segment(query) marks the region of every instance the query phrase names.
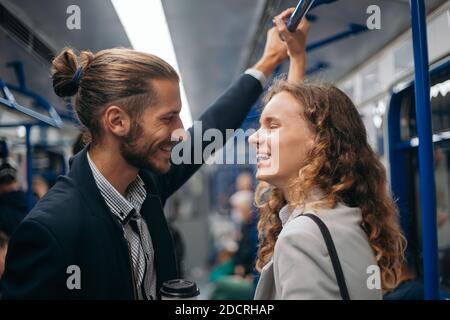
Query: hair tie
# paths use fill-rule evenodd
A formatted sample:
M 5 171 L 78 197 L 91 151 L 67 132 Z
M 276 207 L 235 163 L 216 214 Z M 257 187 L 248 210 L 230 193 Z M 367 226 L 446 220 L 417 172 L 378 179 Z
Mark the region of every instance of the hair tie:
M 79 83 L 81 75 L 82 68 L 80 67 L 78 67 L 71 80 L 71 82 L 75 84 L 78 88 L 79 84 Z

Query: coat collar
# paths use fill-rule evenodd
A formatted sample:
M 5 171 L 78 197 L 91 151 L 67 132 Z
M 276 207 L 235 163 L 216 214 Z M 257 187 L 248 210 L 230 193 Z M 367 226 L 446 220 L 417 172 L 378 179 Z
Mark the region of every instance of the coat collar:
M 85 148 L 69 160 L 70 171 L 69 172 L 68 177 L 74 181 L 76 188 L 80 193 L 90 209 L 91 214 L 98 216 L 102 213 L 109 212 L 109 210 L 97 186 L 92 172 L 89 166 L 87 158 L 87 151 L 90 146 L 86 146 Z
M 89 207 L 97 210 L 91 210 L 94 215 L 99 209 L 110 211 L 109 210 L 98 188 L 87 158 L 87 152 L 90 146 L 88 145 L 77 154 L 71 158 L 69 160 L 70 171 L 68 175 L 74 182 L 83 197 L 89 205 Z M 148 195 L 159 196 L 156 192 L 156 188 L 151 187 L 154 183 L 149 172 L 141 169 L 139 175 L 143 181 Z
M 323 192 L 318 189 L 314 189 L 309 195 L 303 204 L 296 207 L 294 209 L 291 213 L 288 209 L 288 204 L 281 208 L 279 212 L 279 217 L 282 223 L 283 227 L 288 223 L 297 217 L 307 212 L 315 212 L 315 205 L 319 204 L 323 200 L 325 196 Z

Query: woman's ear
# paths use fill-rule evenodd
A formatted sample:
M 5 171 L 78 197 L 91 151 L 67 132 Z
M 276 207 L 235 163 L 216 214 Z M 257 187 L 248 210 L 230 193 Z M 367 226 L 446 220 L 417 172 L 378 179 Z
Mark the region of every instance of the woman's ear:
M 126 136 L 129 132 L 131 125 L 131 120 L 128 114 L 121 108 L 117 106 L 113 105 L 106 108 L 104 112 L 104 118 L 103 116 L 106 131 L 120 137 Z

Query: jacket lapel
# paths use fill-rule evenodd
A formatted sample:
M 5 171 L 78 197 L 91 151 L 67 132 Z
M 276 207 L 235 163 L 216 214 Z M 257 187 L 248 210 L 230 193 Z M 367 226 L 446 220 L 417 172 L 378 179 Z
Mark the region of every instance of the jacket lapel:
M 70 170 L 68 177 L 75 181 L 76 187 L 82 196 L 91 212 L 93 215 L 102 216 L 106 213 L 110 212 L 96 184 L 87 159 L 87 154 L 88 146 L 87 146 L 75 156 L 69 160 Z
M 255 300 L 271 300 L 275 298 L 275 284 L 273 268 L 273 259 L 271 259 L 262 269 L 255 293 Z
M 77 191 L 81 194 L 82 198 L 86 205 L 85 206 L 96 220 L 100 219 L 101 226 L 104 227 L 110 239 L 104 239 L 108 246 L 103 249 L 111 251 L 111 254 L 117 254 L 120 264 L 118 267 L 121 277 L 123 277 L 121 282 L 126 284 L 127 291 L 123 294 L 131 299 L 134 297 L 131 271 L 131 261 L 129 260 L 128 247 L 122 233 L 123 232 L 119 222 L 114 218 L 102 196 L 97 186 L 87 159 L 87 154 L 88 146 L 75 156 L 69 160 L 70 170 L 68 177 L 74 181 Z M 119 282 L 119 278 L 112 281 Z

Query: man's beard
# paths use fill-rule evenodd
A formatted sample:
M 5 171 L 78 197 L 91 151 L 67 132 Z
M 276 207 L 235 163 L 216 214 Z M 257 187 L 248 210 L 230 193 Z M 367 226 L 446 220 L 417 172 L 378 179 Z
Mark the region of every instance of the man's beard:
M 120 153 L 127 163 L 137 168 L 149 170 L 157 174 L 162 174 L 168 171 L 170 167 L 170 163 L 164 168 L 162 168 L 156 164 L 151 161 L 151 156 L 157 152 L 159 148 L 159 144 L 153 147 L 151 146 L 146 146 L 142 151 L 137 147 L 136 142 L 143 132 L 142 128 L 139 124 L 135 124 L 130 130 L 130 131 L 122 140 L 119 147 Z

